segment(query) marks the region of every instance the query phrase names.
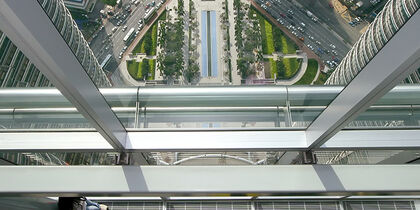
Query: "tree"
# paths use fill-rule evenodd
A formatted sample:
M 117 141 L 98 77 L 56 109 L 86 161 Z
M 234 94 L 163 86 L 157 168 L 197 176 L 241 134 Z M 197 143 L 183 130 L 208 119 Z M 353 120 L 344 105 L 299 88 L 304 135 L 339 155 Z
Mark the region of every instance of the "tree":
M 117 5 L 116 4 L 117 0 L 102 0 L 105 4 L 113 6 Z
M 147 59 L 143 59 L 142 64 L 141 62 L 142 78 L 145 78 L 143 79 L 147 80 L 148 74 L 150 69 L 149 60 Z
M 144 44 L 145 53 L 148 55 L 151 55 L 152 51 L 152 43 L 151 34 L 149 33 L 147 33 L 144 39 L 145 46 Z

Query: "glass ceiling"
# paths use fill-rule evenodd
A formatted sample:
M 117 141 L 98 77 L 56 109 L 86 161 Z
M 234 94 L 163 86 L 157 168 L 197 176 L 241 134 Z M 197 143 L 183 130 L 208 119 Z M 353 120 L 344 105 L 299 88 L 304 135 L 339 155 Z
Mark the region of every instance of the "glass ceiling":
M 377 54 L 418 9 L 420 4 L 419 0 L 393 0 L 376 3 L 366 1 L 362 4 L 344 4 L 337 0 L 327 4 L 312 1 L 264 0 L 249 1 L 233 0 L 200 1 L 194 0 L 128 1 L 115 5 L 96 4 L 87 12 L 67 8 L 62 0 L 38 0 L 39 4 L 84 71 L 98 90 L 99 95 L 107 103 L 109 111 L 118 118 L 111 123 L 119 124 L 125 131 L 194 130 L 294 130 L 305 131 L 352 80 Z M 7 35 L 0 30 L 0 99 L 0 132 L 34 129 L 62 130 L 74 128 L 92 130 L 104 124 L 93 122 L 80 112 L 79 95 L 72 93 L 72 99 L 67 100 L 59 91 L 66 90 L 68 83 L 77 88 L 79 81 L 68 81 L 54 84 L 32 62 L 16 46 Z M 397 86 L 347 125 L 346 129 L 400 127 L 418 128 L 418 92 L 419 70 L 415 72 L 401 82 L 411 84 Z M 281 152 L 212 152 L 183 153 L 173 152 L 163 153 L 159 151 L 143 155 L 158 165 L 177 165 L 194 158 L 209 159 L 210 165 L 227 158 L 231 161 L 224 163 L 270 164 Z M 366 154 L 358 151 L 317 152 L 322 163 L 342 163 L 341 158 Z M 101 157 L 108 161 L 81 161 L 81 164 L 114 164 L 104 152 Z M 20 160 L 22 153 L 1 153 L 6 156 Z M 100 115 L 103 107 L 93 103 L 89 106 Z M 49 159 L 49 153 L 41 153 L 40 157 Z M 66 163 L 52 161 L 57 165 Z M 61 80 L 50 76 L 54 81 Z M 180 153 L 186 157 L 179 158 Z

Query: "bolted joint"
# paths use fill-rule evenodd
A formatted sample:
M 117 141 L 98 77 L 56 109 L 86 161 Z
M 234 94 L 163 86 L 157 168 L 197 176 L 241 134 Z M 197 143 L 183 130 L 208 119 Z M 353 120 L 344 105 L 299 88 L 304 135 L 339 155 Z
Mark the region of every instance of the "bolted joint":
M 130 154 L 125 152 L 121 152 L 117 157 L 116 165 L 129 165 L 130 163 Z
M 302 164 L 317 164 L 317 158 L 315 154 L 311 151 L 305 151 L 301 153 L 302 157 Z

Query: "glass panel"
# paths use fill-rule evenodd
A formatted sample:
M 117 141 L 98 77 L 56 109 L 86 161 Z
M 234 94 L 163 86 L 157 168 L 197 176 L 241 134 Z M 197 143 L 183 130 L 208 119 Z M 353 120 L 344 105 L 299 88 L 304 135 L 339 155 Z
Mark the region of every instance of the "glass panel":
M 12 129 L 16 130 L 41 129 L 61 129 L 88 128 L 92 128 L 91 124 L 80 114 L 66 98 L 62 96 L 58 90 L 50 88 L 4 88 L 0 90 L 0 130 Z
M 118 153 L 114 153 L 110 152 L 109 153 L 101 152 L 88 152 L 84 153 L 80 152 L 52 152 L 48 153 L 42 152 L 0 152 L 0 159 L 4 160 L 11 164 L 16 165 L 46 165 L 50 166 L 59 165 L 115 165 Z
M 42 7 L 64 39 L 73 52 L 76 57 L 82 65 L 86 72 L 95 84 L 99 87 L 110 87 L 111 83 L 107 77 L 105 72 L 101 67 L 98 61 L 90 48 L 88 43 L 85 39 L 82 33 L 78 28 L 77 24 L 72 17 L 69 11 L 64 4 L 62 0 L 37 0 Z
M 400 85 L 394 88 L 381 98 L 373 105 L 363 112 L 354 120 L 347 125 L 346 128 L 385 128 L 389 129 L 396 128 L 404 128 L 406 127 L 411 128 L 415 127 L 416 128 L 420 126 L 420 85 L 416 84 L 409 85 Z
M 355 165 L 378 164 L 416 164 L 416 161 L 420 159 L 420 154 L 418 150 L 354 150 L 352 151 L 316 151 L 315 154 L 317 158 L 319 164 L 334 164 Z

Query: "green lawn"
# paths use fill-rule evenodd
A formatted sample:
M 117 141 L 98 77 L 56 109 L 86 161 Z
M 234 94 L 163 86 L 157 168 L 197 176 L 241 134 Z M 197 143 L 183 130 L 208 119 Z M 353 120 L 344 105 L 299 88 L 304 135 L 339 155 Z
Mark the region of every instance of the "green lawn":
M 271 77 L 272 78 L 274 78 L 274 74 L 276 74 L 278 78 L 277 70 L 277 63 L 273 60 L 275 59 L 269 58 L 270 67 Z
M 275 50 L 274 49 L 274 44 L 273 39 L 272 26 L 266 19 L 265 22 L 265 28 L 266 36 L 267 48 L 267 52 L 268 54 L 272 54 Z
M 155 72 L 156 61 L 153 59 L 147 60 L 149 59 L 145 59 L 141 62 L 129 61 L 127 61 L 127 68 L 129 72 L 129 73 L 132 77 L 133 78 L 137 80 L 143 80 L 144 76 L 148 75 L 147 76 L 147 80 L 154 80 Z M 145 66 L 144 62 L 147 62 L 148 64 L 149 65 L 145 65 L 149 67 L 146 71 L 149 73 L 143 72 L 144 71 L 143 67 Z M 150 77 L 149 75 L 150 73 Z
M 306 71 L 302 78 L 297 82 L 296 81 L 295 85 L 308 85 L 312 82 L 316 75 L 318 67 L 318 62 L 314 59 L 309 59 L 308 62 L 308 66 Z
M 149 62 L 149 66 L 150 66 L 149 72 L 150 76 L 147 77 L 147 80 L 154 80 L 155 78 L 155 69 L 156 61 L 153 59 L 151 59 L 147 62 Z
M 328 79 L 327 74 L 326 74 L 322 72 L 321 71 L 317 79 L 314 83 L 314 84 L 319 85 L 323 85 L 327 79 Z
M 142 38 L 139 43 L 135 46 L 132 52 L 133 54 L 140 53 L 145 53 L 148 55 L 156 55 L 157 41 L 157 31 L 158 23 L 156 20 L 153 24 Z M 150 45 L 150 49 L 151 48 L 149 53 L 148 54 L 145 46 L 147 45 Z M 159 20 L 163 17 L 165 13 L 161 13 L 163 14 L 159 17 Z
M 138 78 L 137 78 L 137 74 L 139 66 L 139 63 L 134 61 L 127 61 L 127 67 L 129 74 L 135 79 L 140 79 Z
M 263 15 L 253 8 L 252 10 L 257 16 L 260 25 L 260 29 L 262 38 L 262 48 L 264 54 L 271 54 L 274 52 L 281 52 L 284 54 L 295 54 L 298 47 L 294 42 L 281 31 L 278 27 L 274 25 L 267 19 Z
M 288 79 L 294 76 L 299 69 L 302 61 L 301 59 L 291 58 L 285 58 L 281 61 L 283 61 L 285 68 L 285 78 Z

